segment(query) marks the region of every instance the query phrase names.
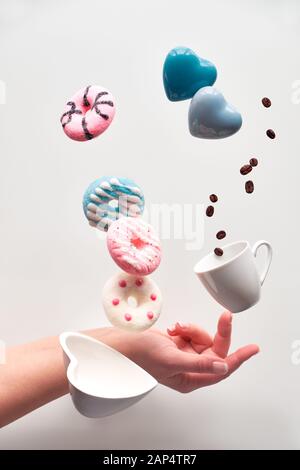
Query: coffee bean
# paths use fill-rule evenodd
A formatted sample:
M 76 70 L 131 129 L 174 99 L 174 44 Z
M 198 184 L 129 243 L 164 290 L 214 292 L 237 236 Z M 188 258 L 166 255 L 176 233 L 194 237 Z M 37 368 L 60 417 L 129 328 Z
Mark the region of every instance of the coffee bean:
M 245 188 L 246 192 L 250 194 L 251 193 L 254 191 L 254 185 L 253 181 L 250 180 L 245 183 Z
M 223 230 L 222 230 L 218 232 L 217 231 L 216 238 L 220 240 L 226 237 L 226 232 Z
M 262 102 L 263 106 L 267 108 L 271 107 L 271 103 L 272 104 L 270 99 L 266 97 L 265 96 L 262 100 Z
M 216 203 L 218 200 L 218 199 L 217 195 L 213 194 L 212 193 L 209 197 L 209 198 L 212 203 Z
M 223 254 L 223 250 L 220 248 L 218 247 L 214 249 L 214 253 L 218 256 L 222 256 Z
M 240 173 L 243 175 L 245 175 L 251 172 L 252 170 L 252 166 L 248 164 L 244 165 L 240 168 Z
M 206 210 L 206 214 L 208 217 L 212 217 L 214 213 L 214 207 L 210 205 L 211 206 L 208 206 Z
M 275 139 L 276 135 L 274 131 L 275 130 L 269 129 L 266 131 L 266 135 L 271 139 Z
M 252 167 L 256 167 L 258 164 L 258 160 L 255 158 L 251 158 L 249 161 L 249 162 Z

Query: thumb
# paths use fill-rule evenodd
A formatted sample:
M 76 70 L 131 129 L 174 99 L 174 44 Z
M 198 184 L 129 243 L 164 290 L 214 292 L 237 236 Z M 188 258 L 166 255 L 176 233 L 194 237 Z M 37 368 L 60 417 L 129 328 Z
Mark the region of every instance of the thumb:
M 228 371 L 228 366 L 226 362 L 219 358 L 213 357 L 206 355 L 200 355 L 176 350 L 172 355 L 169 361 L 169 365 L 174 373 L 186 373 L 190 372 L 199 373 L 208 373 L 220 375 L 225 375 Z

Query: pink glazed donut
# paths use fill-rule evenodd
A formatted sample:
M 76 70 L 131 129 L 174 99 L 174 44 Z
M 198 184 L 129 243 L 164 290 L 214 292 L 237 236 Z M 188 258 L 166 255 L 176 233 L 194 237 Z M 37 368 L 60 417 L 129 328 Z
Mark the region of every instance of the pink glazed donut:
M 83 141 L 90 140 L 98 136 L 106 130 L 112 122 L 115 112 L 114 98 L 107 89 L 97 86 L 88 86 L 77 91 L 67 103 L 60 120 L 65 134 L 72 139 L 78 141 Z
M 127 217 L 122 217 L 111 224 L 107 233 L 107 244 L 109 252 L 116 264 L 124 271 L 130 274 L 144 276 L 150 274 L 159 266 L 161 259 L 161 250 L 160 241 L 154 230 L 150 225 L 139 218 Z

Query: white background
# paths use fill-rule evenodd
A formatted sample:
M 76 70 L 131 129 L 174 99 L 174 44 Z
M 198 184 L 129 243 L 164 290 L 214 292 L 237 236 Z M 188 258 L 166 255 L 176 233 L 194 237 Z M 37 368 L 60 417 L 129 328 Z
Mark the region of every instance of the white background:
M 0 275 L 0 337 L 8 344 L 15 344 L 66 331 L 107 325 L 101 306 L 101 287 L 116 269 L 103 244 L 88 225 L 82 213 L 81 202 L 83 191 L 92 180 L 104 174 L 127 176 L 134 179 L 144 190 L 147 203 L 206 203 L 209 193 L 216 192 L 220 197 L 215 217 L 206 222 L 204 248 L 187 252 L 184 239 L 163 241 L 164 260 L 154 276 L 164 294 L 164 309 L 159 325 L 162 329 L 177 320 L 198 322 L 213 332 L 222 309 L 206 293 L 192 272 L 193 264 L 214 246 L 214 233 L 221 228 L 228 231 L 228 241 L 268 239 L 274 247 L 274 260 L 259 306 L 234 318 L 233 348 L 253 341 L 261 346 L 261 353 L 228 380 L 216 386 L 184 395 L 160 386 L 139 404 L 115 416 L 95 421 L 84 418 L 74 410 L 69 395 L 0 430 L 1 449 L 32 448 L 159 449 L 300 448 L 300 366 L 291 364 L 292 342 L 300 338 L 299 293 L 299 136 L 300 106 L 292 102 L 292 83 L 300 77 L 300 6 L 298 1 L 204 1 L 76 0 L 20 1 L 5 0 L 0 5 L 0 77 L 7 85 L 6 104 L 0 105 L 0 212 L 1 216 Z M 188 102 L 172 103 L 165 98 L 162 82 L 162 65 L 167 51 L 178 45 L 187 45 L 217 65 L 218 75 L 216 85 L 242 113 L 244 121 L 241 131 L 227 140 L 203 141 L 190 136 L 187 127 Z M 111 128 L 98 139 L 84 143 L 73 142 L 63 134 L 59 120 L 65 103 L 77 89 L 88 84 L 98 84 L 109 88 L 116 97 L 117 113 Z M 245 194 L 239 168 L 252 156 L 257 156 L 260 163 L 254 174 L 256 189 L 252 196 Z M 272 99 L 274 105 L 268 110 L 262 107 L 259 100 L 266 95 Z M 264 130 L 273 127 L 279 136 L 275 141 L 268 140 Z

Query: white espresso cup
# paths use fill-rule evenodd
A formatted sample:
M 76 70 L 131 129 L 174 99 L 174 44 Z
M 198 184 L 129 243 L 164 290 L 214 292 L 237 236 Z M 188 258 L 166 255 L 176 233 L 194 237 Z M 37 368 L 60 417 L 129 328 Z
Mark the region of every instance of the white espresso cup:
M 240 241 L 223 246 L 223 256 L 218 256 L 213 252 L 201 259 L 194 267 L 194 271 L 206 289 L 215 300 L 224 307 L 234 313 L 240 312 L 250 308 L 259 301 L 261 293 L 261 289 L 269 269 L 272 258 L 272 247 L 268 242 L 263 240 L 255 243 L 253 247 L 246 241 Z M 264 267 L 261 273 L 259 273 L 255 260 L 258 250 L 262 246 L 267 247 L 267 256 Z

